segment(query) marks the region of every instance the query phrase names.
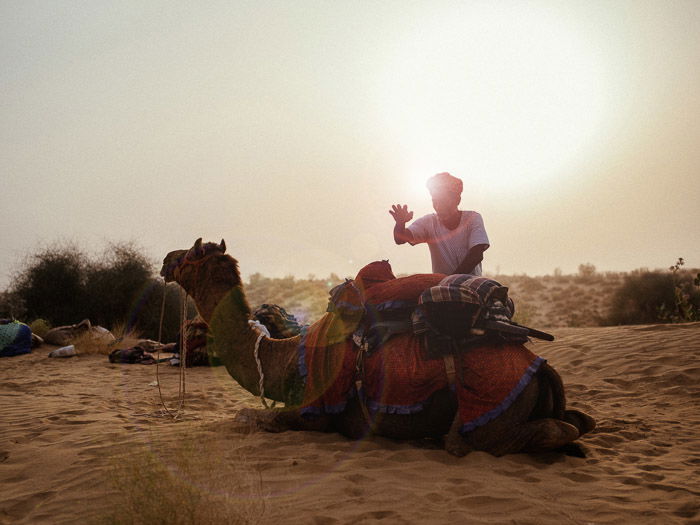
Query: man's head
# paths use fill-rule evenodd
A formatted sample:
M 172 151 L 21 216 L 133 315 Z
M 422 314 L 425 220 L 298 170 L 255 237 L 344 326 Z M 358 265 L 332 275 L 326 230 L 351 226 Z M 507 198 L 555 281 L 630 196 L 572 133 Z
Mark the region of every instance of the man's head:
M 463 187 L 462 181 L 446 172 L 442 172 L 435 175 L 427 180 L 427 186 L 431 195 L 434 209 L 441 220 L 445 220 L 457 213 L 459 204 L 461 200 L 461 194 Z

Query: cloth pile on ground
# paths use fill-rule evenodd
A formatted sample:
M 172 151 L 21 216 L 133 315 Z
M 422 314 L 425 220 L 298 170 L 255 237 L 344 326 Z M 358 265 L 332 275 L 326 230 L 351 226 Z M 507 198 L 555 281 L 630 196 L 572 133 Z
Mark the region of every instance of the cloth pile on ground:
M 30 353 L 32 348 L 32 332 L 29 326 L 23 323 L 11 320 L 0 320 L 0 357 L 8 357 Z
M 149 339 L 141 339 L 133 347 L 122 349 L 116 349 L 111 351 L 108 357 L 110 362 L 121 364 L 154 364 L 157 360 L 156 354 L 159 352 L 168 353 L 174 352 L 176 348 L 176 343 L 163 344 Z M 159 362 L 170 360 L 170 357 L 161 358 Z
M 115 349 L 108 355 L 110 363 L 123 364 L 154 364 L 156 361 L 152 354 L 145 352 L 143 348 L 137 346 L 125 349 Z

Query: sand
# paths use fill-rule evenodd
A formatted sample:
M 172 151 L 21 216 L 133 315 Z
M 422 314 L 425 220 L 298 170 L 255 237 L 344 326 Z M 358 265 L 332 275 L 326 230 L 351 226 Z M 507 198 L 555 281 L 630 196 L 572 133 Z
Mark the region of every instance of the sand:
M 239 388 L 221 368 L 197 368 L 186 371 L 186 413 L 179 422 L 162 415 L 154 365 L 111 365 L 105 356 L 83 356 L 67 359 L 47 359 L 51 347 L 37 348 L 32 354 L 0 360 L 0 523 L 97 523 L 106 517 L 131 519 L 117 489 L 120 469 L 132 459 L 138 472 L 154 465 L 195 492 L 211 510 L 226 505 L 239 509 L 244 520 L 262 523 L 515 523 L 519 524 L 700 523 L 700 323 L 677 325 L 553 329 L 557 341 L 531 343 L 531 348 L 557 368 L 565 381 L 570 406 L 585 410 L 598 420 L 598 428 L 580 441 L 588 456 L 582 459 L 557 453 L 495 457 L 478 452 L 459 459 L 425 443 L 405 443 L 374 437 L 355 443 L 338 435 L 306 432 L 268 433 L 251 429 L 232 418 L 241 407 L 258 407 L 260 402 Z M 160 366 L 161 387 L 170 404 L 177 399 L 178 368 Z M 167 498 L 169 490 L 151 486 L 143 476 L 130 482 L 155 502 Z M 179 496 L 169 506 L 175 514 L 186 508 L 185 496 Z M 195 476 L 181 466 L 188 462 L 201 472 Z

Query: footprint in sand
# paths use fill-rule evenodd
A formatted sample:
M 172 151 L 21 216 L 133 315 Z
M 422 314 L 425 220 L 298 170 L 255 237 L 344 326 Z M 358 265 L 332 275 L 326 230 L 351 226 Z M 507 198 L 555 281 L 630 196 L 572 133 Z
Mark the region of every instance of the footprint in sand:
M 393 511 L 373 511 L 369 512 L 365 512 L 355 516 L 352 521 L 378 520 L 381 520 L 393 517 L 397 515 L 397 513 Z
M 361 474 L 349 474 L 351 475 L 347 475 L 343 476 L 343 478 L 353 483 L 359 484 L 363 484 L 374 480 L 368 477 Z
M 9 516 L 11 519 L 19 521 L 46 500 L 56 494 L 56 491 L 44 491 L 12 500 L 8 500 L 4 502 L 3 515 Z

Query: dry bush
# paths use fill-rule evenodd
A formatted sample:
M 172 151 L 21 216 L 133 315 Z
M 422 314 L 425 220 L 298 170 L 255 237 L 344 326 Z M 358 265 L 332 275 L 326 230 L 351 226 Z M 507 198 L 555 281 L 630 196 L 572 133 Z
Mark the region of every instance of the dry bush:
M 337 275 L 331 274 L 327 279 L 317 279 L 311 274 L 308 279 L 297 279 L 291 276 L 283 278 L 267 278 L 258 273 L 250 275 L 249 282 L 246 286 L 246 295 L 250 306 L 254 309 L 263 303 L 274 304 L 282 307 L 296 318 L 300 324 L 313 323 L 325 313 L 328 302 L 328 294 L 330 289 L 343 281 Z
M 28 325 L 33 333 L 43 338 L 46 334 L 51 328 L 51 324 L 44 319 L 36 319 Z
M 22 269 L 14 275 L 10 289 L 0 294 L 0 315 L 26 319 L 44 319 L 55 326 L 70 325 L 88 317 L 92 323 L 112 329 L 119 323 L 127 323 L 152 339 L 157 338 L 160 327 L 161 304 L 165 301 L 165 309 L 162 327 L 162 340 L 173 341 L 177 337 L 180 307 L 179 288 L 174 282 L 167 286 L 155 274 L 155 266 L 134 243 L 113 243 L 106 247 L 103 254 L 97 259 L 89 256 L 73 244 L 59 242 L 44 248 L 24 260 Z M 188 305 L 190 317 L 194 315 L 194 306 Z
M 147 448 L 140 448 L 114 460 L 109 479 L 117 493 L 111 498 L 112 508 L 98 520 L 99 523 L 148 525 L 152 524 L 197 525 L 220 524 L 252 524 L 269 522 L 268 498 L 265 493 L 260 472 L 251 466 L 241 452 L 237 452 L 236 443 L 230 440 L 214 441 L 211 437 L 205 442 L 189 434 L 176 445 L 169 443 L 153 443 Z
M 86 332 L 78 336 L 72 343 L 75 347 L 78 353 L 82 355 L 108 355 L 113 350 L 117 348 L 129 348 L 135 346 L 138 341 L 142 338 L 138 331 L 128 329 L 125 324 L 119 324 L 110 332 L 116 338 L 102 336 L 93 332 Z
M 513 317 L 513 321 L 524 326 L 532 326 L 533 321 L 534 317 L 537 313 L 537 308 L 533 305 L 526 302 L 522 301 L 517 304 L 515 312 Z
M 610 303 L 609 315 L 606 320 L 607 324 L 615 325 L 622 324 L 645 324 L 675 322 L 684 322 L 696 320 L 694 313 L 700 311 L 700 289 L 694 282 L 692 273 L 679 271 L 683 259 L 679 259 L 677 266 L 671 267 L 672 274 L 639 270 L 626 276 L 623 283 L 615 292 Z

